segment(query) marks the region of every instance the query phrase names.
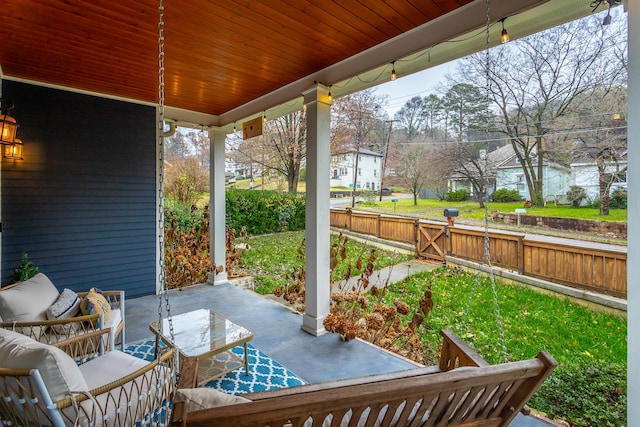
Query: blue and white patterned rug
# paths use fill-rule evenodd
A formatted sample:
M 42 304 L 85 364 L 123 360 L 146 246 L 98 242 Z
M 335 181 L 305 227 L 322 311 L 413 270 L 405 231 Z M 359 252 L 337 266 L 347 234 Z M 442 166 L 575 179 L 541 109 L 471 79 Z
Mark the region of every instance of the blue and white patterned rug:
M 274 360 L 257 349 L 248 343 L 249 376 L 243 366 L 205 384 L 205 386 L 217 389 L 233 395 L 277 389 L 305 384 L 302 380 Z M 154 353 L 155 339 L 136 341 L 125 346 L 125 352 L 137 357 L 149 361 L 154 359 Z M 240 357 L 244 357 L 244 346 L 240 345 L 232 349 L 233 353 Z

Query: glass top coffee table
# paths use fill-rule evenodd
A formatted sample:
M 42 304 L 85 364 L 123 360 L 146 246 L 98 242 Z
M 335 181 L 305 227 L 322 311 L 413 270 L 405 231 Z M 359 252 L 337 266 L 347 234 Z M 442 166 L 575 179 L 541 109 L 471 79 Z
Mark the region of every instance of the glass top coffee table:
M 170 317 L 172 321 L 175 346 L 179 353 L 181 358 L 198 358 L 197 385 L 199 386 L 215 378 L 219 377 L 244 365 L 248 376 L 247 343 L 253 339 L 253 332 L 235 323 L 214 311 L 206 309 L 200 309 Z M 149 327 L 156 337 L 156 345 L 161 339 L 165 344 L 172 346 L 168 318 L 163 318 L 161 328 L 158 320 L 151 323 Z M 237 356 L 230 351 L 233 347 L 244 344 L 244 359 Z

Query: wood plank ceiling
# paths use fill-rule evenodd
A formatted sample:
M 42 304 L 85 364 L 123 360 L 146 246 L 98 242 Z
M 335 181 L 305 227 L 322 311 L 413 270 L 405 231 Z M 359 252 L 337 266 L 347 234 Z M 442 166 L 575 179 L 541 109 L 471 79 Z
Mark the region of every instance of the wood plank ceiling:
M 319 0 L 247 0 L 241 1 L 165 0 L 166 104 L 173 107 L 214 115 L 219 115 L 388 40 L 458 8 L 472 0 Z M 155 103 L 158 97 L 158 43 L 157 38 L 158 2 L 154 0 L 117 0 L 112 2 L 89 0 L 15 0 L 4 2 L 0 19 L 0 64 L 4 75 L 104 94 Z

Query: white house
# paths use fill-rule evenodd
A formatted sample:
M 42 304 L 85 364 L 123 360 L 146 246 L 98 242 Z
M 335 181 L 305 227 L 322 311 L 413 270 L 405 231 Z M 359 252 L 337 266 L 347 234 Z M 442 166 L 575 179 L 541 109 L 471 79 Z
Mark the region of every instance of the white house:
M 571 184 L 580 187 L 584 189 L 588 198 L 592 200 L 599 198 L 599 172 L 595 161 L 591 160 L 589 161 L 575 162 L 570 164 L 571 172 Z M 610 190 L 612 192 L 618 189 L 627 189 L 627 174 L 626 172 L 627 162 L 625 153 L 624 159 L 620 159 L 617 163 L 611 163 L 605 166 L 605 173 L 614 179 L 613 183 Z
M 500 187 L 496 187 L 496 168 L 514 156 L 512 145 L 505 145 L 487 154 L 485 150 L 481 150 L 480 157 L 480 164 L 488 169 L 484 173 L 486 177 L 486 190 L 488 195 L 492 194 L 495 189 Z M 474 175 L 477 179 L 479 174 L 473 173 L 476 169 L 470 161 L 463 169 L 470 172 L 467 174 L 459 172 L 454 172 L 448 180 L 448 191 L 467 190 L 473 195 L 474 190 L 469 178 Z
M 357 178 L 356 187 L 357 190 L 380 190 L 381 183 L 382 163 L 383 156 L 379 153 L 369 150 L 360 148 L 359 150 L 354 150 L 342 153 L 332 154 L 331 159 L 331 178 L 330 183 L 331 187 L 341 187 L 354 188 L 354 171 L 356 171 Z M 355 154 L 358 153 L 357 159 Z
M 544 160 L 543 171 L 542 195 L 544 200 L 555 200 L 560 197 L 564 197 L 570 189 L 571 177 L 571 169 L 553 162 Z M 515 154 L 496 168 L 496 189 L 504 188 L 511 190 L 517 190 L 524 199 L 528 200 L 532 200 L 532 195 L 530 195 L 522 167 L 518 159 Z M 535 157 L 531 160 L 536 164 L 538 159 Z

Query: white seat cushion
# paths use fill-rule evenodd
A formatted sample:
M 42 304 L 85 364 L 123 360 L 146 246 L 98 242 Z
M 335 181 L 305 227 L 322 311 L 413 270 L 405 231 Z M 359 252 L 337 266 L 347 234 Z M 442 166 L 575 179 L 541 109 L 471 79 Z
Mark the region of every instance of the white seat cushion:
M 187 411 L 194 411 L 230 405 L 249 402 L 251 400 L 238 396 L 227 394 L 211 388 L 178 389 L 174 400 L 184 402 L 187 404 Z
M 81 425 L 85 425 L 88 417 L 92 412 L 91 408 L 98 409 L 101 416 L 94 420 L 94 427 L 100 427 L 104 425 L 133 425 L 140 421 L 132 419 L 136 406 L 143 402 L 156 399 L 158 391 L 155 387 L 165 387 L 164 381 L 173 381 L 167 368 L 158 366 L 159 371 L 152 370 L 134 379 L 134 384 L 127 383 L 119 389 L 117 388 L 108 393 L 104 393 L 95 397 L 95 404 L 88 400 L 81 403 L 82 409 L 79 420 Z M 148 362 L 117 350 L 113 350 L 80 366 L 90 390 L 120 379 L 148 365 Z M 145 412 L 156 405 L 143 403 L 146 407 Z M 169 404 L 164 401 L 155 404 Z M 154 380 L 159 378 L 162 384 Z M 159 376 L 155 376 L 156 371 Z
M 117 380 L 146 366 L 148 362 L 120 351 L 109 351 L 97 358 L 91 360 L 79 366 L 79 368 L 87 383 L 89 389 L 93 389 Z

